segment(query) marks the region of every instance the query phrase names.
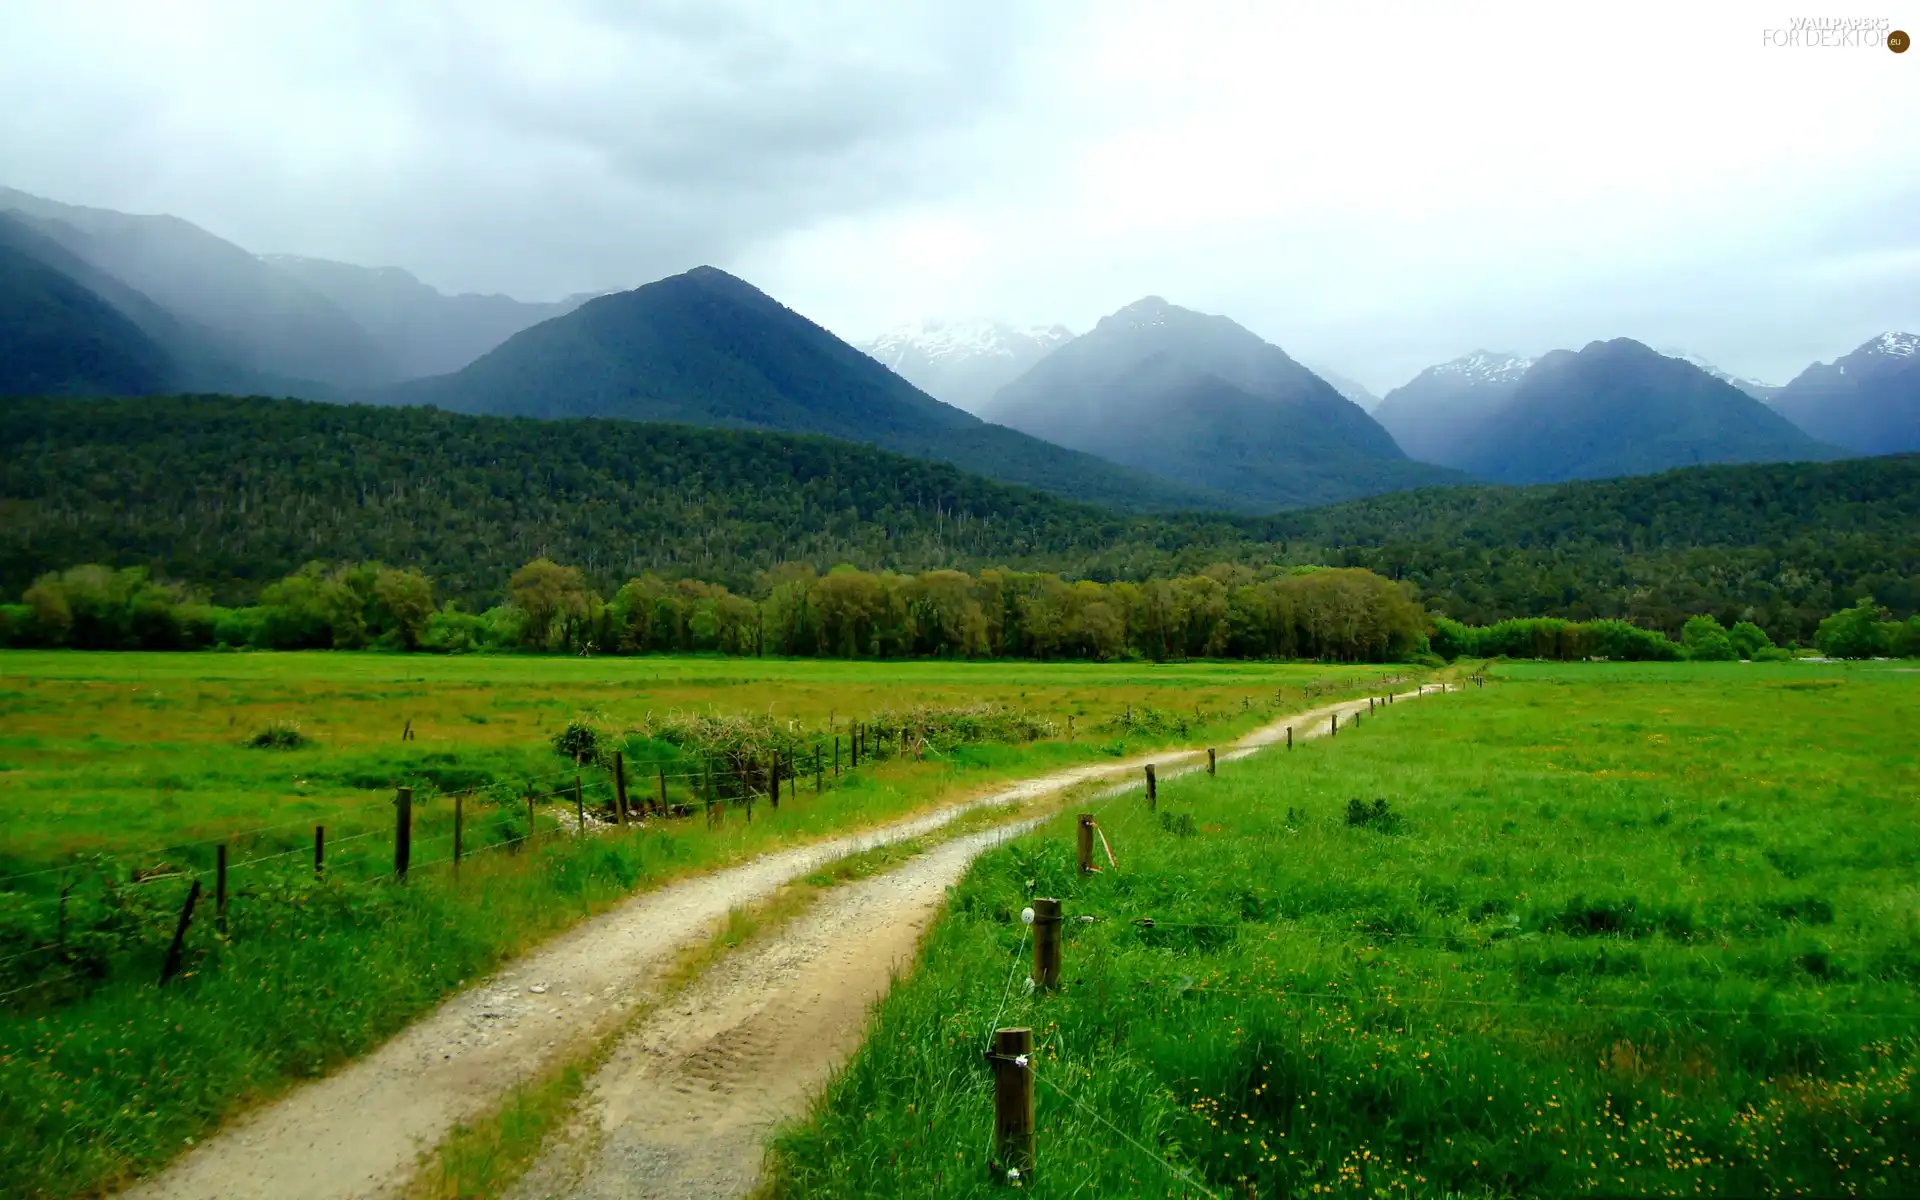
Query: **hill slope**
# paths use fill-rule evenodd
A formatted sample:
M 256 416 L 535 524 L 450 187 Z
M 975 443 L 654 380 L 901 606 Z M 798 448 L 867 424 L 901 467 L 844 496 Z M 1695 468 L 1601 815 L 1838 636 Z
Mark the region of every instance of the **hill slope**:
M 173 364 L 165 351 L 105 299 L 0 239 L 0 395 L 139 395 L 164 390 L 174 383 Z
M 1514 483 L 1619 477 L 1707 463 L 1828 460 L 1846 452 L 1817 442 L 1750 395 L 1684 361 L 1663 356 L 1637 342 L 1625 338 L 1591 343 L 1579 352 L 1555 351 L 1532 365 L 1497 410 L 1482 419 L 1451 451 L 1452 464 L 1485 478 Z
M 1116 507 L 1159 510 L 1226 506 L 1222 498 L 1182 488 L 984 422 L 924 394 L 871 358 L 747 284 L 715 268 L 703 267 L 637 289 L 592 300 L 566 316 L 529 328 L 459 372 L 384 388 L 368 397 L 382 403 L 427 404 L 467 413 L 558 418 L 594 417 L 819 434 L 953 463 L 984 475 Z
M 1490 416 L 1504 404 L 1534 361 L 1517 355 L 1480 350 L 1452 361 L 1427 368 L 1407 384 L 1389 391 L 1372 413 L 1407 454 L 1418 461 L 1458 466 L 1460 445 Z
M 63 204 L 0 186 L 0 213 L 15 209 L 36 230 L 95 267 L 141 293 L 178 318 L 217 334 L 222 351 L 241 367 L 266 375 L 340 385 L 365 384 L 397 378 L 397 368 L 369 334 L 333 303 L 235 245 L 176 217 L 136 215 Z
M 523 302 L 504 295 L 444 294 L 400 268 L 370 268 L 320 259 L 286 255 L 267 255 L 264 262 L 330 300 L 368 332 L 394 364 L 399 379 L 445 374 L 464 367 L 523 329 L 572 311 L 588 298 L 583 295 L 552 303 Z
M 1888 332 L 1830 364 L 1813 364 L 1772 397 L 1774 409 L 1813 436 L 1868 455 L 1920 450 L 1920 335 Z
M 1275 510 L 1389 490 L 1460 481 L 1455 473 L 1408 461 L 1389 434 L 1367 414 L 1280 350 L 1224 317 L 1199 314 L 1151 296 L 1102 319 L 1093 331 L 1060 347 L 998 393 L 981 414 L 1027 433 L 1161 476 L 1169 481 L 1241 497 L 1251 506 Z
M 757 572 L 786 561 L 896 568 L 1019 566 L 1114 580 L 1193 572 L 1226 562 L 1221 579 L 1309 563 L 1364 566 L 1418 585 L 1432 608 L 1474 622 L 1524 615 L 1628 616 L 1668 631 L 1703 610 L 1734 621 L 1750 609 L 1778 640 L 1809 637 L 1818 619 L 1868 593 L 1904 616 L 1920 605 L 1920 455 L 1809 464 L 1693 468 L 1633 479 L 1537 486 L 1425 489 L 1270 517 L 1127 517 L 969 476 L 952 468 L 830 439 L 631 423 L 476 418 L 436 411 L 210 397 L 0 401 L 0 594 L 14 598 L 38 572 L 83 561 L 148 564 L 237 600 L 310 559 L 376 559 L 424 567 L 452 597 L 489 604 L 512 569 L 541 554 L 582 566 L 604 588 L 646 569 L 751 587 Z

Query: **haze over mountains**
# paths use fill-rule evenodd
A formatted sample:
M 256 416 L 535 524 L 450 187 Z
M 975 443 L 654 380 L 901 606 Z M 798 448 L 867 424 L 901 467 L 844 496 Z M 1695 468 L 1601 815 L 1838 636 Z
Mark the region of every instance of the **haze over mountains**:
M 1333 371 L 1314 372 L 1227 317 L 1202 315 L 1152 296 L 1113 313 L 1080 338 L 1061 325 L 1021 327 L 994 321 L 922 322 L 854 347 L 741 280 L 708 266 L 630 291 L 537 304 L 497 295 L 443 295 L 405 271 L 290 256 L 256 256 L 183 220 L 72 206 L 0 188 L 0 394 L 141 395 L 183 391 L 276 394 L 547 418 L 594 417 L 813 434 L 874 445 L 1126 511 L 1209 509 L 1261 512 L 1469 479 L 1524 482 L 1626 475 L 1700 463 L 1810 460 L 1920 448 L 1920 338 L 1891 332 L 1778 388 L 1733 376 L 1696 357 L 1619 339 L 1532 358 L 1482 351 L 1428 369 L 1381 400 Z
M 996 394 L 981 414 L 1039 437 L 1147 471 L 1176 483 L 1218 491 L 1266 509 L 1316 504 L 1374 492 L 1464 481 L 1454 473 L 1409 460 L 1379 423 L 1285 353 L 1225 317 L 1200 314 L 1149 296 L 1102 319 L 1092 331 L 1060 347 Z
M 1004 322 L 977 319 L 961 321 L 935 320 L 900 326 L 878 337 L 859 344 L 859 348 L 931 396 L 969 412 L 978 413 L 1000 389 L 1075 335 L 1063 325 L 1018 327 Z

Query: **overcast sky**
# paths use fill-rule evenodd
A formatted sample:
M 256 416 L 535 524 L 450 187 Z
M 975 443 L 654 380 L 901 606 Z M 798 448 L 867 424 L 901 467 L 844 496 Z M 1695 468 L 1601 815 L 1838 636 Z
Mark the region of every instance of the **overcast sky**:
M 1101 315 L 1148 293 L 1233 318 L 1295 354 L 1385 391 L 1427 365 L 1479 347 L 1530 353 L 1621 335 L 1698 352 L 1736 373 L 1778 382 L 1887 328 L 1920 328 L 1920 50 L 1765 45 L 1795 10 L 1762 2 L 1488 6 L 1001 0 L 809 4 L 794 0 L 460 2 L 0 3 L 0 182 L 68 202 L 181 216 L 252 249 L 406 267 L 437 287 L 541 297 L 633 286 L 704 262 L 724 267 L 853 340 L 919 317 L 982 315 L 1086 329 Z M 1920 34 L 1920 0 L 1862 12 Z

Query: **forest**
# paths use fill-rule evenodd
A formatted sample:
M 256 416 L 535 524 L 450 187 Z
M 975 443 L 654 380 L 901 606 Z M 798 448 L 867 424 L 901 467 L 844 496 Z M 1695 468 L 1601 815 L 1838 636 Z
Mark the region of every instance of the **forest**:
M 1123 515 L 861 445 L 822 438 L 615 421 L 549 421 L 465 416 L 433 410 L 198 396 L 128 400 L 0 400 L 0 597 L 18 600 L 39 576 L 86 561 L 134 568 L 190 585 L 219 606 L 247 606 L 310 561 L 409 563 L 433 578 L 437 595 L 477 613 L 496 603 L 505 577 L 541 556 L 578 566 L 590 587 L 610 597 L 632 578 L 719 585 L 743 595 L 779 569 L 1041 573 L 1101 584 L 1195 577 L 1224 562 L 1260 572 L 1318 565 L 1364 568 L 1414 586 L 1425 608 L 1475 626 L 1519 618 L 1618 619 L 1676 636 L 1690 617 L 1710 614 L 1725 627 L 1750 620 L 1779 644 L 1812 642 L 1821 621 L 1869 596 L 1903 621 L 1920 607 L 1920 455 L 1826 463 L 1691 468 L 1643 478 L 1516 488 L 1480 486 L 1424 489 L 1269 517 Z

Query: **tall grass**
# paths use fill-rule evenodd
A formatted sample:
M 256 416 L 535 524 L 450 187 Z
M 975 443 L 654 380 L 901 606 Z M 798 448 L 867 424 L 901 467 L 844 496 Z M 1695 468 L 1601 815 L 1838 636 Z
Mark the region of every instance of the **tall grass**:
M 1490 687 L 1393 708 L 1336 737 L 1162 784 L 1158 814 L 1135 792 L 1099 813 L 1120 869 L 1078 877 L 1068 816 L 981 859 L 928 939 L 921 967 L 882 1003 L 867 1041 L 807 1121 L 777 1142 L 774 1191 L 781 1196 L 964 1196 L 990 1189 L 991 1083 L 981 1052 L 994 1023 L 1035 1028 L 1040 1165 L 1024 1186 L 1038 1195 L 1905 1195 L 1920 1192 L 1920 1000 L 1919 827 L 1920 677 L 1878 668 L 1730 665 L 1505 667 Z M 1029 948 L 1017 914 L 1031 895 L 1061 896 L 1067 912 L 1064 987 L 1050 996 L 1025 993 Z

